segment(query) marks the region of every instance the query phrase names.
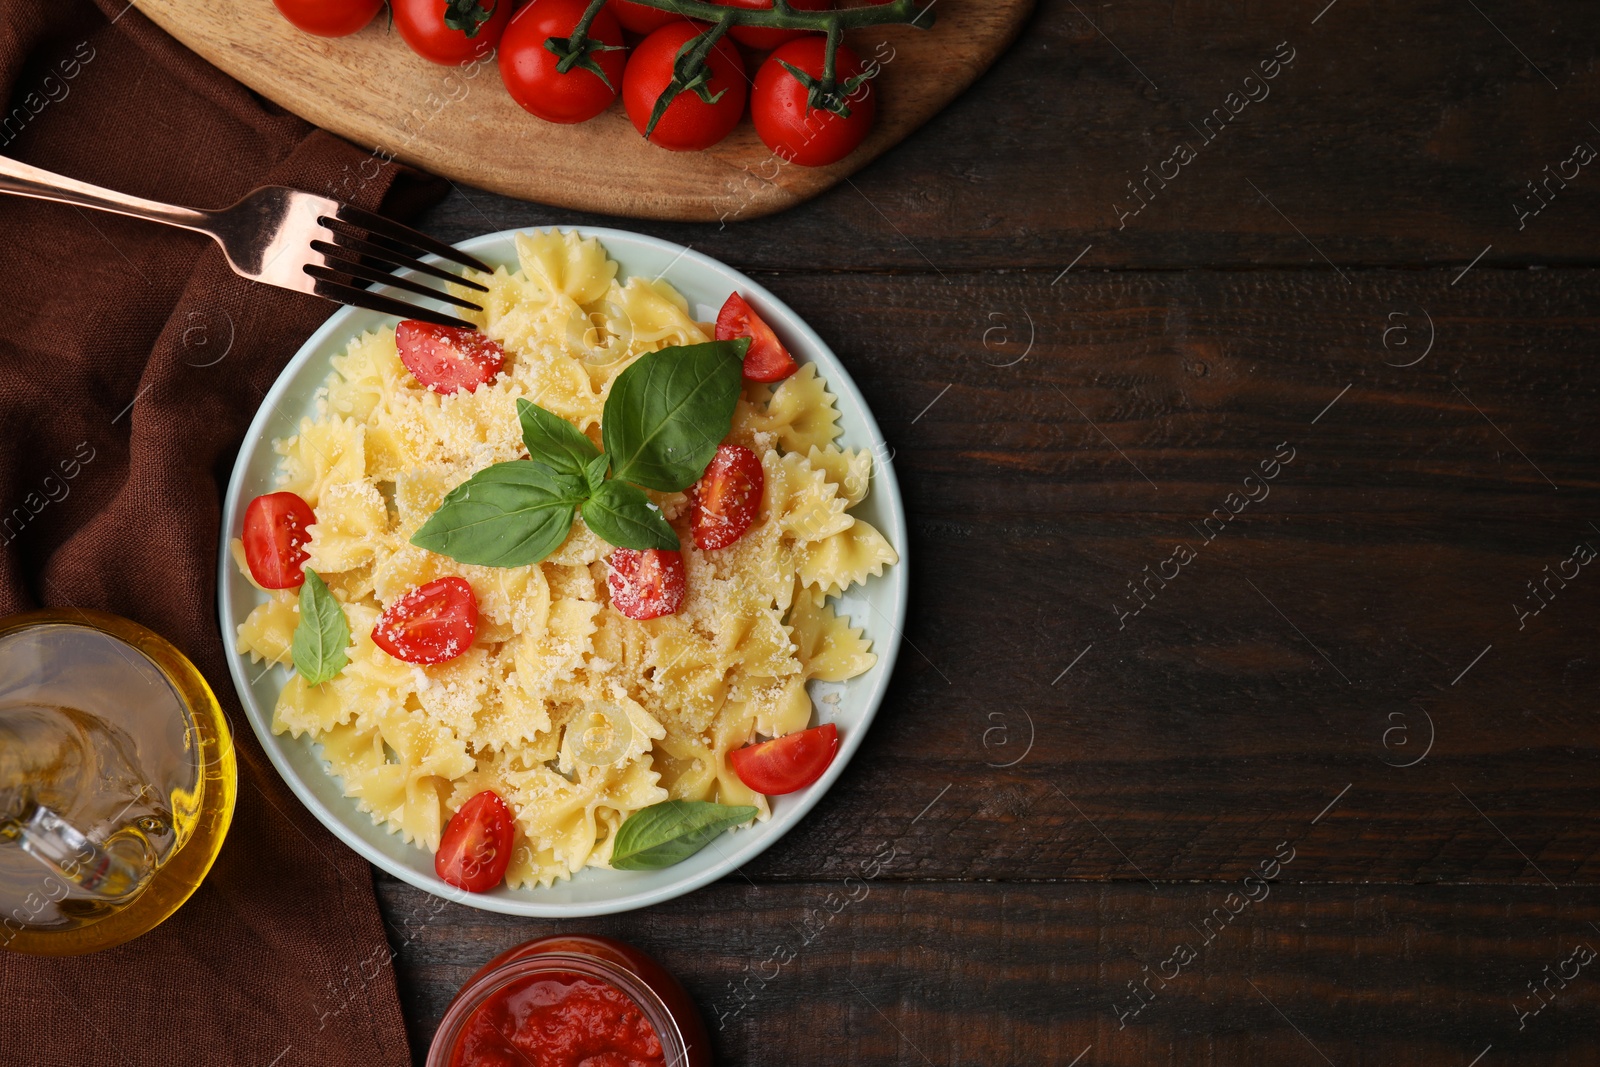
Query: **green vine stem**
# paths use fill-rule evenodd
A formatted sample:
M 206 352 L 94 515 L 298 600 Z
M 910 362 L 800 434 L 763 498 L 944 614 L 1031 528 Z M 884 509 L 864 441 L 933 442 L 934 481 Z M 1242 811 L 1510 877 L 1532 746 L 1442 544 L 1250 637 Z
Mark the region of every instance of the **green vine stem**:
M 718 41 L 734 23 L 733 8 L 720 8 L 722 13 L 711 27 L 682 48 L 674 62 L 674 76 L 667 88 L 657 99 L 644 134 L 648 138 L 672 101 L 682 92 L 692 90 L 707 104 L 715 104 L 726 90 L 720 90 L 713 94 L 710 89 L 710 71 L 705 65 L 705 58 Z
M 820 32 L 841 31 L 870 26 L 892 24 L 907 24 L 922 28 L 930 28 L 934 21 L 933 4 L 929 3 L 919 8 L 917 0 L 896 0 L 867 6 L 816 11 L 799 11 L 790 6 L 787 0 L 774 0 L 773 7 L 766 9 L 729 8 L 701 0 L 633 0 L 640 5 L 712 23 L 717 22 L 728 11 L 734 12 L 733 25 Z
M 918 9 L 918 0 L 897 0 L 865 6 L 817 11 L 798 11 L 786 0 L 772 0 L 771 8 L 759 9 L 723 6 L 702 0 L 633 0 L 640 5 L 712 24 L 708 30 L 677 58 L 673 82 L 658 100 L 645 132 L 648 137 L 668 105 L 680 92 L 692 90 L 708 102 L 716 101 L 709 91 L 704 59 L 712 47 L 732 25 L 822 33 L 826 35 L 824 73 L 818 81 L 790 69 L 809 89 L 809 105 L 849 115 L 845 98 L 866 76 L 852 78 L 845 93 L 840 93 L 836 80 L 837 52 L 846 30 L 880 25 L 903 24 L 925 29 L 934 24 L 933 1 Z M 544 47 L 561 58 L 557 69 L 564 74 L 574 66 L 581 66 L 607 80 L 589 53 L 614 48 L 589 39 L 586 33 L 607 0 L 591 0 L 568 38 L 548 38 Z

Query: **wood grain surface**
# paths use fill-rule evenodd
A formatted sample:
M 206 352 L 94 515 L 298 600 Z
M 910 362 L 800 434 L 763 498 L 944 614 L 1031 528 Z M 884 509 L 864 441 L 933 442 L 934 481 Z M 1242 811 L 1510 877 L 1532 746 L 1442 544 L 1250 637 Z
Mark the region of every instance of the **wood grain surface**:
M 779 216 L 727 225 L 635 224 L 754 272 L 834 345 L 884 426 L 911 519 L 913 600 L 891 695 L 846 774 L 799 827 L 735 876 L 675 902 L 580 924 L 529 923 L 432 903 L 412 889 L 379 879 L 417 1061 L 454 990 L 479 963 L 519 940 L 578 926 L 630 940 L 663 959 L 695 993 L 725 1064 L 1581 1065 L 1599 1061 L 1593 966 L 1575 962 L 1600 946 L 1599 573 L 1578 546 L 1600 547 L 1600 204 L 1585 168 L 1518 230 L 1517 190 L 1600 132 L 1591 48 L 1600 14 L 1553 4 L 1172 5 L 1046 1 L 1018 43 L 975 88 L 890 155 L 839 188 Z M 1120 187 L 1288 38 L 1299 56 L 1225 136 L 1123 230 L 1108 205 Z M 461 187 L 424 222 L 451 239 L 504 227 L 607 222 Z
M 903 270 L 951 275 L 977 270 L 1081 271 L 1292 266 L 1329 270 L 1327 256 L 1343 267 L 1428 265 L 1454 274 L 1483 252 L 1479 267 L 1592 264 L 1600 239 L 1600 174 L 1589 164 L 1520 230 L 1515 204 L 1532 204 L 1526 184 L 1567 159 L 1580 139 L 1600 148 L 1600 78 L 1587 8 L 1548 0 L 1485 9 L 1493 23 L 1459 0 L 1406 0 L 1398 6 L 1341 0 L 1312 26 L 1321 4 L 1244 2 L 1174 5 L 1163 0 L 1120 0 L 1103 6 L 1045 0 L 1019 39 L 972 89 L 858 176 L 794 211 L 723 228 L 636 222 L 633 227 L 698 247 L 741 268 Z M 487 217 L 522 221 L 601 222 L 603 216 L 544 210 L 463 190 L 437 224 L 462 236 L 483 232 Z M 1207 146 L 1193 129 L 1283 43 L 1296 50 L 1295 61 L 1269 83 L 1270 96 L 1249 105 Z M 1179 141 L 1196 147 L 1198 157 L 1120 229 L 1116 207 L 1129 204 L 1128 184 L 1168 158 Z M 1562 88 L 1554 91 L 1519 54 L 1518 47 Z
M 973 1067 L 1079 1066 L 1261 1064 L 1421 1067 L 1487 1064 L 1582 1067 L 1600 1060 L 1600 1035 L 1592 1024 L 1600 994 L 1583 949 L 1600 952 L 1600 936 L 1585 918 L 1600 909 L 1595 889 L 1281 885 L 1245 907 L 1226 903 L 1233 885 L 1030 883 L 907 883 L 884 877 L 851 902 L 837 883 L 781 887 L 727 880 L 673 905 L 586 921 L 581 927 L 641 945 L 681 976 L 703 1010 L 720 1064 L 956 1064 Z M 423 893 L 384 878 L 378 891 L 392 922 L 391 942 L 404 946 L 395 964 L 418 1053 L 452 993 L 485 958 L 530 938 L 575 926 L 451 909 L 436 916 Z
M 1014 38 L 1033 8 L 1033 0 L 942 0 L 932 30 L 887 25 L 851 31 L 846 40 L 862 55 L 880 62 L 878 118 L 866 142 L 842 162 L 816 169 L 784 164 L 773 158 L 747 119 L 724 141 L 704 152 L 670 152 L 643 141 L 618 103 L 590 122 L 573 125 L 550 124 L 524 112 L 506 93 L 493 58 L 461 68 L 438 66 L 415 55 L 381 17 L 350 37 L 331 39 L 301 33 L 280 16 L 270 0 L 134 0 L 143 13 L 212 63 L 288 110 L 378 153 L 472 185 L 559 206 L 636 217 L 706 221 L 756 217 L 794 205 L 842 180 L 921 126 L 984 71 Z

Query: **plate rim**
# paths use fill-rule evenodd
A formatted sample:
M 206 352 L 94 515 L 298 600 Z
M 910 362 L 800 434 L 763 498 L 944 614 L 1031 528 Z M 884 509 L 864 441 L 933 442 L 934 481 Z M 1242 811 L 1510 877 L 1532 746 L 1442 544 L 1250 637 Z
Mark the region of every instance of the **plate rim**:
M 674 258 L 660 277 L 668 279 L 680 261 L 696 261 L 704 269 L 733 278 L 736 289 L 793 320 L 807 346 L 833 364 L 826 376 L 832 392 L 849 395 L 861 413 L 874 463 L 873 492 L 882 494 L 883 515 L 889 528 L 884 530 L 899 558 L 879 580 L 889 580 L 893 603 L 886 636 L 872 638 L 881 670 L 873 687 L 863 695 L 860 724 L 842 741 L 839 755 L 819 780 L 801 792 L 782 823 L 764 834 L 753 834 L 701 871 L 658 887 L 592 903 L 545 903 L 512 894 L 538 894 L 542 887 L 475 894 L 453 889 L 434 876 L 422 875 L 378 850 L 313 794 L 279 746 L 289 743 L 316 744 L 304 737 L 285 740 L 271 731 L 271 710 L 258 708 L 245 674 L 248 655 L 237 651 L 230 578 L 232 530 L 242 514 L 243 485 L 250 463 L 268 437 L 267 426 L 274 418 L 289 419 L 278 403 L 312 361 L 318 349 L 364 311 L 347 306 L 339 307 L 301 343 L 267 390 L 240 443 L 221 503 L 217 576 L 217 606 L 219 630 L 233 687 L 252 730 L 275 770 L 299 802 L 338 839 L 371 864 L 402 881 L 434 895 L 483 910 L 533 918 L 576 918 L 621 913 L 676 899 L 732 873 L 776 843 L 805 818 L 839 778 L 861 744 L 888 692 L 902 641 L 909 598 L 907 524 L 892 452 L 869 405 L 838 355 L 802 317 L 768 289 L 739 270 L 694 249 L 655 236 L 609 227 L 555 225 L 510 228 L 478 235 L 453 245 L 473 255 L 522 234 L 552 230 L 596 238 L 604 247 L 609 239 L 651 247 Z M 416 300 L 412 295 L 381 285 L 372 291 Z M 452 266 L 430 254 L 423 261 Z M 413 270 L 396 271 L 398 277 L 414 276 Z M 396 833 L 375 823 L 385 834 Z

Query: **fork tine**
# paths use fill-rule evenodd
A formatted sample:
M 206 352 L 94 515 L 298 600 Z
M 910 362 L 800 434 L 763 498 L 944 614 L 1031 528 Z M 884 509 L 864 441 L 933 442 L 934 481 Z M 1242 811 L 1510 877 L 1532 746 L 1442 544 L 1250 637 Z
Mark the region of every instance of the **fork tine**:
M 328 257 L 326 266 L 307 265 L 303 268 L 308 274 L 321 280 L 342 281 L 339 275 L 343 274 L 369 281 L 387 285 L 410 292 L 440 300 L 468 310 L 481 311 L 481 306 L 457 296 L 431 288 L 412 280 L 401 278 L 363 264 L 339 260 Z
M 413 258 L 401 252 L 397 252 L 373 242 L 335 231 L 335 241 L 331 243 L 318 240 L 311 241 L 311 248 L 328 256 L 335 256 L 341 253 L 355 253 L 394 268 L 404 267 L 481 292 L 489 292 L 488 287 L 465 277 Z
M 444 313 L 416 306 L 360 288 L 335 281 L 319 280 L 315 288 L 316 295 L 341 303 L 396 316 L 405 319 L 415 319 L 439 325 L 475 330 L 473 324 Z
M 336 214 L 338 220 L 347 222 L 410 247 L 432 253 L 446 259 L 485 273 L 492 273 L 492 268 L 478 259 L 460 251 L 443 242 L 376 214 L 348 205 L 341 204 Z

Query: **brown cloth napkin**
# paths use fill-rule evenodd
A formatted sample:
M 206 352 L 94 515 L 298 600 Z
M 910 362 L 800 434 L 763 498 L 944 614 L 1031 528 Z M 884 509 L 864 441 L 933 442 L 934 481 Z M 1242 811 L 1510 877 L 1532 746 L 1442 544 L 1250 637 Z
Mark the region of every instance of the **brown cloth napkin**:
M 0 615 L 41 606 L 91 606 L 131 618 L 166 636 L 193 660 L 214 687 L 233 725 L 241 779 L 237 810 L 221 857 L 194 897 L 158 929 L 122 947 L 83 958 L 45 959 L 0 952 L 0 1064 L 36 1067 L 107 1065 L 403 1065 L 410 1061 L 386 940 L 366 863 L 322 829 L 283 784 L 265 757 L 237 703 L 219 639 L 215 583 L 220 497 L 245 428 L 282 366 L 333 305 L 237 279 L 209 238 L 146 222 L 0 195 L 0 518 L 26 508 L 27 522 L 0 526 Z M 56 172 L 141 196 L 201 207 L 225 206 L 258 185 L 281 183 L 330 196 L 404 215 L 437 194 L 436 185 L 390 167 L 264 102 L 174 42 L 123 0 L 9 1 L 0 6 L 0 152 Z M 74 479 L 62 481 L 62 462 L 81 461 Z

